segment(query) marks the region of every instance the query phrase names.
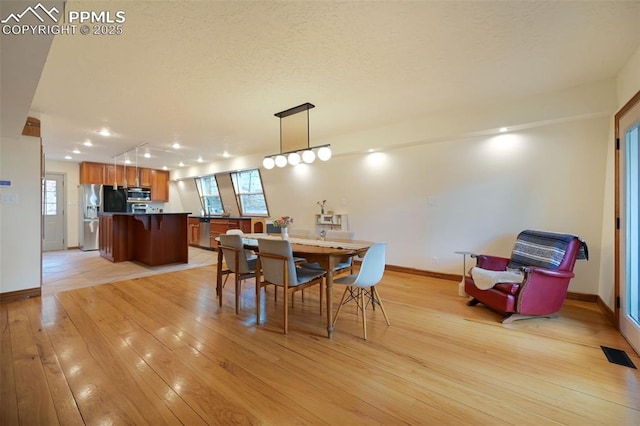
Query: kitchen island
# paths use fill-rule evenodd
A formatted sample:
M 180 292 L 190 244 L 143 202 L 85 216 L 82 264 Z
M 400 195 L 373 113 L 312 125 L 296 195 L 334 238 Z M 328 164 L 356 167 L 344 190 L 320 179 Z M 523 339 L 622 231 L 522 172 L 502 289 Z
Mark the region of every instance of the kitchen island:
M 112 262 L 137 261 L 150 266 L 155 266 L 176 263 L 188 263 L 188 241 L 187 237 L 189 213 L 148 213 L 144 214 L 122 213 L 100 213 L 99 218 L 99 249 L 101 257 L 108 259 Z

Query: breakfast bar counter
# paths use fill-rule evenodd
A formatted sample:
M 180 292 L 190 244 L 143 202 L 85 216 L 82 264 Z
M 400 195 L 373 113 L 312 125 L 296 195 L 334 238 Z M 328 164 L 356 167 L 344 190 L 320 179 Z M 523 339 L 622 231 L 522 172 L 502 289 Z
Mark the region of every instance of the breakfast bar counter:
M 101 257 L 105 258 L 113 262 L 132 261 L 137 261 L 150 266 L 155 266 L 176 263 L 188 263 L 188 241 L 187 237 L 189 213 L 148 213 L 144 214 L 122 213 L 102 213 L 99 217 L 99 249 Z

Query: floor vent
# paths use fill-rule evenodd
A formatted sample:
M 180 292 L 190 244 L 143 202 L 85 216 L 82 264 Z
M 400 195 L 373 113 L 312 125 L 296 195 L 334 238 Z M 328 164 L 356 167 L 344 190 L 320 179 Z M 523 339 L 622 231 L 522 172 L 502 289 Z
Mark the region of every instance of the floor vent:
M 636 369 L 635 365 L 633 363 L 625 351 L 604 346 L 601 347 L 607 358 L 609 362 L 628 367 Z

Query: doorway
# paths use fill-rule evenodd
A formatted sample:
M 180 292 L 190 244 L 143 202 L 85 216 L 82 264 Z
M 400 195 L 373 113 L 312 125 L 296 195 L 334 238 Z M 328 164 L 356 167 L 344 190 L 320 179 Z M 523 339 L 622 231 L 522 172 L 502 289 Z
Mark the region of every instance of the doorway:
M 65 204 L 65 175 L 60 173 L 46 173 L 42 183 L 42 208 L 43 224 L 42 247 L 42 251 L 49 251 L 64 250 L 66 247 L 66 212 L 64 208 Z
M 616 146 L 616 216 L 617 220 L 616 231 L 616 299 L 615 314 L 619 330 L 636 352 L 640 354 L 640 286 L 639 282 L 640 270 L 640 91 L 615 116 Z

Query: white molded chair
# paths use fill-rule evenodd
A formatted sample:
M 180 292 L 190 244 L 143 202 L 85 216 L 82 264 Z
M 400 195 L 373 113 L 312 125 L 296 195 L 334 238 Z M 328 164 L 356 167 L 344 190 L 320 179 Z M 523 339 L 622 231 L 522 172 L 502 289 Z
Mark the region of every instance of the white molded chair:
M 288 334 L 288 295 L 316 284 L 320 284 L 320 314 L 322 314 L 322 297 L 325 272 L 296 266 L 294 260 L 289 240 L 258 239 L 258 268 L 262 273 L 262 278 L 256 279 L 256 314 L 257 324 L 260 325 L 261 293 L 261 288 L 270 285 L 283 288 L 284 295 L 283 300 L 283 325 L 284 333 Z
M 388 326 L 390 326 L 390 322 L 378 293 L 376 286 L 380 281 L 384 275 L 385 263 L 386 243 L 379 243 L 371 246 L 365 254 L 358 273 L 338 278 L 333 281 L 334 284 L 341 284 L 347 286 L 341 300 L 332 322 L 334 327 L 343 305 L 353 300 L 356 302 L 357 308 L 362 312 L 363 330 L 363 335 L 365 340 L 367 339 L 366 320 L 366 308 L 370 301 L 373 306 L 377 303 L 381 309 Z
M 241 293 L 241 281 L 256 277 L 257 257 L 247 258 L 246 251 L 244 248 L 241 235 L 237 234 L 219 234 L 220 242 L 219 248 L 223 253 L 224 261 L 229 269 L 229 273 L 233 273 L 235 278 L 235 312 L 238 313 L 239 298 Z

